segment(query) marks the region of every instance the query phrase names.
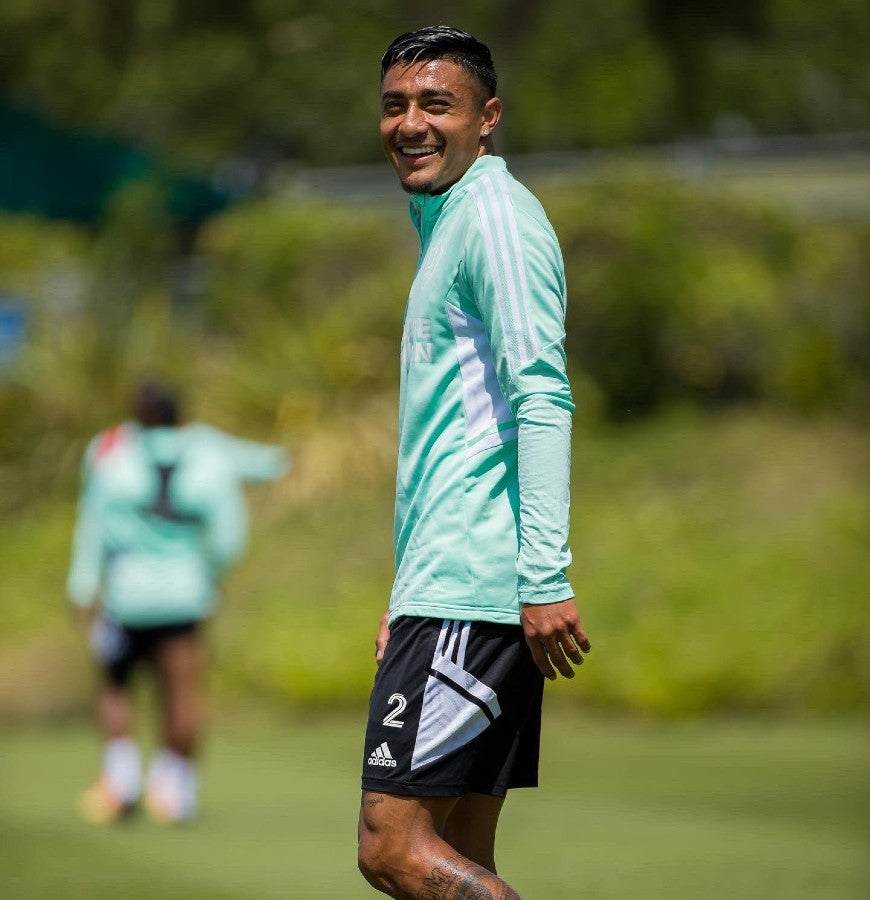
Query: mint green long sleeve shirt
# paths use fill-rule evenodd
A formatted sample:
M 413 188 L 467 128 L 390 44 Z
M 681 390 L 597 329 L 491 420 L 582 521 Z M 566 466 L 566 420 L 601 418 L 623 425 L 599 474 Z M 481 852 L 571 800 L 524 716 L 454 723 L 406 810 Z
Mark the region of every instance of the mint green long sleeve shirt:
M 395 533 L 396 575 L 390 602 L 390 620 L 405 615 L 519 623 L 521 605 L 557 602 L 574 596 L 565 571 L 571 560 L 568 539 L 571 420 L 574 409 L 564 355 L 565 277 L 559 242 L 538 200 L 508 173 L 503 159 L 487 155 L 476 160 L 460 181 L 442 195 L 413 195 L 410 216 L 420 236 L 420 258 L 408 301 L 402 343 Z
M 67 587 L 71 603 L 81 607 L 98 605 L 111 620 L 136 628 L 204 619 L 213 611 L 221 575 L 243 552 L 247 534 L 247 514 L 243 482 L 280 477 L 289 465 L 283 449 L 244 441 L 204 425 L 193 424 L 175 428 L 143 428 L 127 422 L 92 439 L 85 454 L 82 485 Z

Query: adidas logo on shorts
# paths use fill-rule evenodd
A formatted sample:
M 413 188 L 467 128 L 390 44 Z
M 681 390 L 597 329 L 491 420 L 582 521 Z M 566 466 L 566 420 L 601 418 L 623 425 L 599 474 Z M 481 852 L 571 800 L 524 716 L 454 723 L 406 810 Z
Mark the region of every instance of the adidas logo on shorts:
M 395 768 L 397 764 L 390 751 L 386 741 L 373 750 L 367 761 L 368 765 L 374 766 Z

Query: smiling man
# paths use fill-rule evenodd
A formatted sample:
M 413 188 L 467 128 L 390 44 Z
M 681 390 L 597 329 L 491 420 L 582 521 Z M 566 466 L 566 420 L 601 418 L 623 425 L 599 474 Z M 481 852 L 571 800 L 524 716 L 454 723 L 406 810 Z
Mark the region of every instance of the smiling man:
M 493 154 L 493 135 L 502 113 L 490 50 L 471 36 L 444 25 L 401 35 L 386 49 L 381 68 L 381 136 L 384 149 L 411 201 L 411 217 L 421 239 L 419 263 L 408 301 L 402 345 L 395 530 L 396 578 L 376 640 L 377 673 L 371 697 L 364 755 L 359 833 L 359 865 L 368 882 L 391 897 L 451 900 L 519 897 L 496 873 L 494 845 L 499 815 L 508 789 L 537 785 L 543 678 L 571 677 L 590 647 L 567 579 L 570 446 L 572 403 L 564 356 L 565 277 L 558 241 L 539 202 L 507 172 L 505 162 Z

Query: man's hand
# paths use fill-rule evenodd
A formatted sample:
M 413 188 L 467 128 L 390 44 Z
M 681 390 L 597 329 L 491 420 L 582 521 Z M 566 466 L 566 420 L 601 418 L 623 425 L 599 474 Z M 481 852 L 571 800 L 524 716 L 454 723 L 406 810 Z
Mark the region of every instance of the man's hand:
M 74 622 L 80 630 L 94 659 L 105 665 L 115 662 L 127 651 L 129 638 L 123 628 L 106 617 L 96 603 L 88 607 L 72 606 Z
M 567 678 L 573 678 L 575 673 L 570 663 L 580 666 L 584 661 L 581 652 L 588 653 L 591 649 L 591 644 L 581 624 L 575 601 L 572 597 L 562 602 L 538 605 L 530 604 L 521 606 L 521 621 L 527 643 L 537 666 L 546 678 L 554 681 L 557 677 L 557 671 Z
M 390 630 L 388 626 L 388 612 L 385 612 L 380 621 L 375 643 L 377 665 L 380 666 L 383 658 L 386 647 L 390 637 Z

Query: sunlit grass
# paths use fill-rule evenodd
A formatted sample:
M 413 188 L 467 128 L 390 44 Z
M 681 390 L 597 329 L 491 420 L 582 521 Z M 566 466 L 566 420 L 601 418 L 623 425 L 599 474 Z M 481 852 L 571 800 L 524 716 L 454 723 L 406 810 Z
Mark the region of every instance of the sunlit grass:
M 579 896 L 610 900 L 640 897 L 687 900 L 742 897 L 760 900 L 859 900 L 870 887 L 870 864 L 865 850 L 870 833 L 870 730 L 862 723 L 697 722 L 663 725 L 596 719 L 553 708 L 546 718 L 540 790 L 514 792 L 506 805 L 499 838 L 499 868 L 527 900 L 571 900 Z M 97 830 L 78 821 L 73 810 L 74 794 L 92 777 L 97 758 L 97 740 L 82 726 L 3 732 L 0 736 L 0 892 L 5 900 L 90 899 L 102 897 L 243 900 L 253 897 L 346 900 L 375 896 L 355 873 L 356 824 L 363 710 L 356 706 L 340 717 L 285 718 L 273 713 L 220 718 L 214 725 L 204 761 L 202 820 L 189 827 L 167 831 L 139 817 L 119 827 Z

